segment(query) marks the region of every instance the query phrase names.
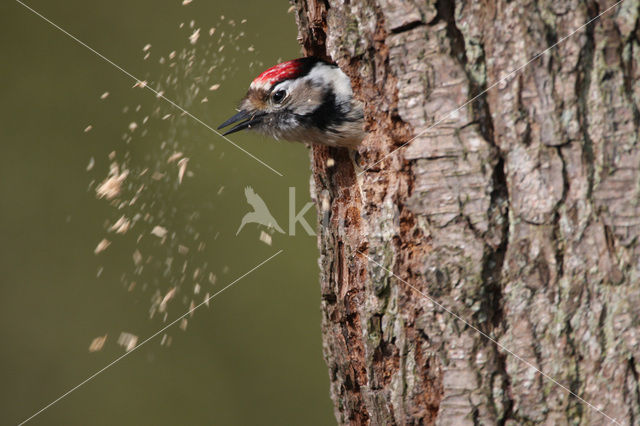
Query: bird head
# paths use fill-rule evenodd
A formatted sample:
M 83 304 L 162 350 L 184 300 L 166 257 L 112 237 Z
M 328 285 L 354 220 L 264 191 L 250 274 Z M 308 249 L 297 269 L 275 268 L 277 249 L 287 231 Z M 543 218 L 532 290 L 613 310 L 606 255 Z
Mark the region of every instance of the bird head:
M 236 124 L 223 134 L 224 136 L 247 128 L 281 139 L 338 146 L 355 146 L 364 138 L 362 105 L 353 96 L 349 78 L 336 66 L 317 59 L 309 57 L 287 61 L 266 70 L 253 80 L 244 99 L 240 102 L 238 113 L 220 125 L 218 129 Z

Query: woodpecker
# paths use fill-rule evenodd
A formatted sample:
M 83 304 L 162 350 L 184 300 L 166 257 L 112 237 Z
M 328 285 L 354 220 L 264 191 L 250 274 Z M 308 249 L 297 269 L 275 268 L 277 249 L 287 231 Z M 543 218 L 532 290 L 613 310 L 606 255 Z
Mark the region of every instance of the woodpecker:
M 223 134 L 227 135 L 245 129 L 251 129 L 278 139 L 333 146 L 355 148 L 365 137 L 362 103 L 354 98 L 350 80 L 337 66 L 313 57 L 306 57 L 283 62 L 261 73 L 251 84 L 246 95 L 240 103 L 237 113 L 218 127 L 220 129 L 235 123 L 236 125 Z

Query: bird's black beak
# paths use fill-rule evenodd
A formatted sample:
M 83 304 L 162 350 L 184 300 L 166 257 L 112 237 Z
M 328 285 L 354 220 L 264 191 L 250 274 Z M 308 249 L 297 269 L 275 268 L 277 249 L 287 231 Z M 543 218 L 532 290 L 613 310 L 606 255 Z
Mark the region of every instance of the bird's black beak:
M 251 127 L 261 122 L 264 115 L 263 113 L 250 113 L 246 111 L 239 111 L 239 112 L 227 120 L 218 127 L 218 131 L 219 130 L 232 124 L 242 121 L 242 122 L 236 125 L 224 133 L 223 132 L 223 136 L 225 136 Z

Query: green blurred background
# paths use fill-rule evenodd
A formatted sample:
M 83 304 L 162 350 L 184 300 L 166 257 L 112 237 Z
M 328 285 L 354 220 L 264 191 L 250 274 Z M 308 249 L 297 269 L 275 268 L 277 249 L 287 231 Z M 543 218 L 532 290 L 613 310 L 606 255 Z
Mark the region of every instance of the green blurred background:
M 296 187 L 297 210 L 309 201 L 309 154 L 303 145 L 275 141 L 249 133 L 234 134 L 231 139 L 285 175 L 278 176 L 188 117 L 182 117 L 148 91 L 133 87 L 133 80 L 12 0 L 0 4 L 1 87 L 0 224 L 1 315 L 0 424 L 18 424 L 125 352 L 116 342 L 121 331 L 145 338 L 187 310 L 192 299 L 199 303 L 206 292 L 215 292 L 282 248 L 283 253 L 196 311 L 185 332 L 175 326 L 167 332 L 172 345 L 162 345 L 158 336 L 32 420 L 30 424 L 98 425 L 253 424 L 334 424 L 328 389 L 328 375 L 322 358 L 316 240 L 299 227 L 295 236 L 274 233 L 272 246 L 259 240 L 261 229 L 252 223 L 235 235 L 242 216 L 249 211 L 243 189 L 250 185 L 265 201 L 282 227 L 288 229 L 288 187 Z M 251 80 L 267 65 L 298 56 L 295 21 L 286 2 L 196 0 L 184 7 L 181 0 L 163 1 L 152 0 L 96 2 L 31 0 L 26 3 L 134 75 L 160 88 L 208 124 L 216 126 L 231 115 Z M 95 196 L 95 186 L 107 176 L 112 151 L 116 161 L 132 169 L 124 190 L 127 201 L 143 181 L 148 185 L 137 205 L 121 208 Z M 161 315 L 149 316 L 153 293 L 164 294 L 175 285 L 178 295 L 168 304 L 166 323 Z M 106 230 L 122 213 L 131 217 L 138 212 L 143 218 L 124 236 Z M 189 158 L 187 178 L 178 186 L 176 164 L 167 164 L 167 155 L 178 149 Z M 196 57 L 189 73 L 182 72 L 190 58 L 177 58 L 175 69 L 160 63 L 160 57 L 187 49 Z M 170 235 L 164 245 L 149 233 L 154 224 L 165 226 Z M 87 348 L 95 337 L 108 334 L 103 350 L 91 354 Z M 138 249 L 145 257 L 144 269 L 137 269 L 131 256 Z M 93 251 L 103 237 L 112 241 L 108 249 L 97 255 Z M 203 28 L 195 47 L 187 38 L 195 28 Z M 147 178 L 157 168 L 165 177 L 154 183 Z M 191 247 L 187 256 L 176 252 L 179 244 Z M 169 272 L 163 266 L 167 257 L 175 260 Z M 144 61 L 144 45 L 151 44 L 150 56 Z M 170 121 L 157 118 L 167 113 L 175 113 Z M 314 226 L 313 208 L 305 217 Z M 194 283 L 202 285 L 202 291 L 194 296 Z M 216 275 L 215 285 L 201 278 Z M 213 38 L 208 35 L 209 27 L 217 27 Z M 132 132 L 128 127 L 134 120 L 139 126 Z M 217 91 L 207 90 L 214 83 L 221 85 Z M 217 67 L 207 75 L 208 63 Z M 145 176 L 137 176 L 145 168 L 151 169 Z M 202 241 L 207 247 L 196 251 Z M 86 170 L 93 157 L 94 167 Z

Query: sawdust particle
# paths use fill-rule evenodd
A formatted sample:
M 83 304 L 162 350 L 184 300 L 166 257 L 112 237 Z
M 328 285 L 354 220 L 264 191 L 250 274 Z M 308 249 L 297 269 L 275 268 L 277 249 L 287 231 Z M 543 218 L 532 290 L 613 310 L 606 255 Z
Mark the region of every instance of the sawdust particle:
M 179 169 L 178 174 L 178 180 L 179 184 L 181 184 L 186 170 L 189 159 L 190 158 L 184 158 L 180 159 L 178 162 Z
M 173 287 L 167 292 L 160 303 L 158 308 L 160 312 L 165 312 L 168 303 L 175 295 L 176 291 L 176 287 Z
M 161 226 L 155 226 L 150 233 L 160 238 L 164 238 L 167 234 L 167 229 Z
M 200 28 L 198 28 L 189 36 L 189 40 L 192 45 L 195 45 L 197 42 L 199 38 L 200 34 Z
M 262 230 L 260 236 L 259 240 L 270 246 L 272 245 L 272 236 L 267 233 L 263 231 Z
M 89 347 L 89 352 L 96 352 L 102 350 L 105 343 L 107 339 L 107 334 L 103 335 L 105 336 L 100 336 L 93 339 Z
M 129 230 L 130 226 L 130 220 L 123 215 L 109 228 L 109 231 L 114 232 L 118 234 L 123 234 L 127 232 Z
M 102 252 L 108 248 L 111 243 L 110 241 L 106 239 L 102 239 L 98 244 L 94 250 L 94 252 L 96 255 Z
M 135 335 L 127 332 L 121 332 L 117 342 L 120 345 L 124 347 L 127 352 L 132 351 L 130 350 L 134 349 L 137 344 L 138 338 L 139 337 Z

